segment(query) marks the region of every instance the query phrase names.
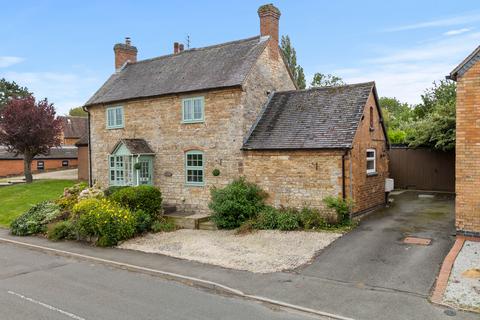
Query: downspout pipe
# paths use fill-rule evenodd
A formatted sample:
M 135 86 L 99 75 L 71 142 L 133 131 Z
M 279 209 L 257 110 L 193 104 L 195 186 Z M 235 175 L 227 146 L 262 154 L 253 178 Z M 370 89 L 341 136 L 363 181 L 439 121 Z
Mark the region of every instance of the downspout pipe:
M 90 113 L 86 107 L 82 105 L 82 109 L 87 113 L 87 118 L 88 128 L 87 133 L 88 131 L 88 172 L 89 174 L 88 183 L 91 188 L 93 186 L 92 175 L 91 156 L 92 158 L 91 151 L 91 118 L 90 120 L 91 116 Z
M 345 200 L 346 198 L 346 184 L 345 167 L 345 158 L 348 154 L 348 150 L 347 148 L 344 152 L 344 153 L 342 156 L 342 199 Z

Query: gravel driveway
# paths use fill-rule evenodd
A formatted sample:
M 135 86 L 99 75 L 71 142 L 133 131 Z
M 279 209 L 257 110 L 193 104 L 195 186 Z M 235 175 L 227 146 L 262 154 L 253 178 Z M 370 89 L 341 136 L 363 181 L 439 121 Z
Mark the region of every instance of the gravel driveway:
M 145 236 L 129 240 L 121 244 L 118 248 L 137 250 L 152 253 L 157 253 L 179 258 L 201 262 L 239 270 L 245 270 L 258 273 L 266 273 L 294 269 L 312 260 L 317 252 L 327 246 L 342 235 L 337 233 L 317 232 L 307 232 L 295 231 L 287 232 L 264 230 L 242 235 L 236 235 L 234 231 L 211 231 L 182 229 L 174 232 L 166 233 L 149 234 Z

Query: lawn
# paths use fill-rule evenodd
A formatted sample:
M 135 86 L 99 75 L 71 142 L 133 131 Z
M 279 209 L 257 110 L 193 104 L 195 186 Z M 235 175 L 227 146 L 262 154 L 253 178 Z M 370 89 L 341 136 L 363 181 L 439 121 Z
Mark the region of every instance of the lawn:
M 58 197 L 62 194 L 65 187 L 71 186 L 76 183 L 76 181 L 70 180 L 39 180 L 29 184 L 20 184 L 4 187 L 0 187 L 0 226 L 8 227 L 13 219 L 29 209 L 33 205 L 41 201 L 54 199 Z

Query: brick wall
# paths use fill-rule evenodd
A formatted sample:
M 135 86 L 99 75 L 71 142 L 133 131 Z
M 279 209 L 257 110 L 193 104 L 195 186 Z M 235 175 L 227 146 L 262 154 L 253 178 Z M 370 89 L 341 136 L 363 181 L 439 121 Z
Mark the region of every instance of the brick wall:
M 346 189 L 347 197 L 353 198 L 355 205 L 353 212 L 359 212 L 381 205 L 385 203 L 385 180 L 388 176 L 388 157 L 385 136 L 381 127 L 380 118 L 375 102 L 373 93 L 371 93 L 364 110 L 364 115 L 357 130 L 354 140 L 353 147 L 346 158 L 345 168 L 346 176 Z M 376 149 L 376 163 L 377 173 L 374 175 L 367 175 L 366 170 L 367 165 L 366 154 L 367 149 Z M 370 130 L 370 107 L 373 107 L 373 130 Z
M 24 164 L 23 163 L 23 159 L 16 159 L 14 160 L 0 160 L 0 177 L 12 176 L 19 175 L 23 175 L 24 171 L 23 168 Z M 44 171 L 60 169 L 65 168 L 61 166 L 63 160 L 69 160 L 69 168 L 76 168 L 78 163 L 77 159 L 45 159 L 43 160 L 33 160 L 31 168 L 33 173 L 40 172 L 37 169 L 37 161 L 43 161 L 45 170 Z
M 476 63 L 464 74 L 458 78 L 457 83 L 456 124 L 456 227 L 459 232 L 470 233 L 468 232 L 476 233 L 480 232 L 480 198 L 478 190 L 480 189 L 480 78 L 480 63 Z
M 282 60 L 270 58 L 270 50 L 264 50 L 248 77 L 243 88 L 215 90 L 196 94 L 176 95 L 132 101 L 124 103 L 125 127 L 121 129 L 107 130 L 105 126 L 105 106 L 94 106 L 89 108 L 91 119 L 92 179 L 103 186 L 108 186 L 108 155 L 120 138 L 144 138 L 156 154 L 154 162 L 154 184 L 161 189 L 166 204 L 176 205 L 178 209 L 188 211 L 207 212 L 211 186 L 224 186 L 237 177 L 243 174 L 244 166 L 241 148 L 246 134 L 254 122 L 267 98 L 267 91 L 293 89 L 294 85 Z M 192 149 L 204 151 L 205 164 L 205 186 L 189 186 L 185 184 L 185 175 L 184 160 L 185 152 Z M 186 124 L 182 123 L 181 101 L 184 97 L 205 96 L 205 121 L 201 123 Z M 214 177 L 211 172 L 216 168 L 220 170 L 220 176 Z
M 299 208 L 306 206 L 324 209 L 323 198 L 329 195 L 336 196 L 341 196 L 342 188 L 342 157 L 343 151 L 307 150 L 299 150 L 297 151 L 249 151 L 245 153 L 245 175 L 247 179 L 260 185 L 269 195 L 268 202 L 275 206 L 287 206 Z

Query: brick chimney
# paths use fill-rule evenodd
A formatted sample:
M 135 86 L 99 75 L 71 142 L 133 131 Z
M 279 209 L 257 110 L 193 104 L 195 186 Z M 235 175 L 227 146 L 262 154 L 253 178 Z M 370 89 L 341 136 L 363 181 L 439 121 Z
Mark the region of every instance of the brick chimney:
M 179 47 L 179 52 L 185 51 L 184 50 L 184 44 L 181 44 L 180 42 Z
M 131 45 L 131 41 L 129 37 L 125 37 L 125 43 L 118 43 L 114 45 L 115 61 L 115 70 L 118 71 L 123 67 L 125 63 L 135 63 L 137 60 L 137 49 L 136 47 Z
M 279 34 L 279 21 L 281 13 L 279 9 L 272 4 L 268 4 L 259 6 L 258 13 L 260 20 L 260 34 L 263 36 L 270 36 L 269 47 L 272 57 L 278 58 Z
M 174 42 L 174 54 L 177 54 L 179 51 L 179 44 L 178 42 Z

